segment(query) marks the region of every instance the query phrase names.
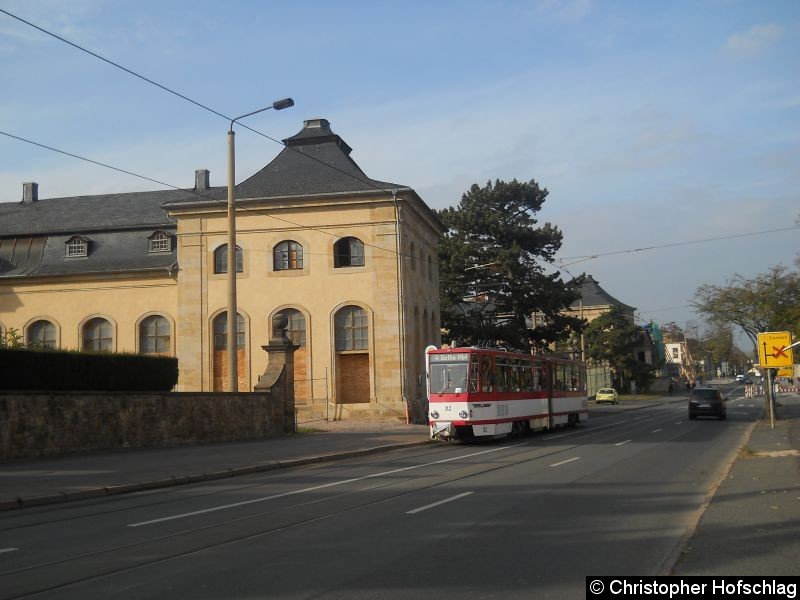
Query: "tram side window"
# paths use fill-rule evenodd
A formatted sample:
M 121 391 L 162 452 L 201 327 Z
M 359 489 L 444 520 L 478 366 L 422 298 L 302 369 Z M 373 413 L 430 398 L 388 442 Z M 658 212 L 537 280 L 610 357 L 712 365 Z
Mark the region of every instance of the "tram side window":
M 535 391 L 539 391 L 543 389 L 545 380 L 544 371 L 543 367 L 541 363 L 534 363 L 532 370 L 532 389 Z
M 563 391 L 567 389 L 566 375 L 565 368 L 566 365 L 562 364 L 555 364 L 554 367 L 554 388 L 557 390 Z
M 488 355 L 482 355 L 480 358 L 480 386 L 482 392 L 492 392 L 494 385 L 494 375 L 492 369 L 492 358 Z
M 476 392 L 478 391 L 479 365 L 479 359 L 477 355 L 473 355 L 470 366 L 469 385 L 469 392 Z
M 523 391 L 534 391 L 532 376 L 533 374 L 531 365 L 529 361 L 523 361 L 523 362 L 520 368 L 521 372 L 520 384 Z
M 503 392 L 507 391 L 507 382 L 506 378 L 507 374 L 507 366 L 504 360 L 497 358 L 495 365 L 495 379 L 494 390 L 498 392 Z

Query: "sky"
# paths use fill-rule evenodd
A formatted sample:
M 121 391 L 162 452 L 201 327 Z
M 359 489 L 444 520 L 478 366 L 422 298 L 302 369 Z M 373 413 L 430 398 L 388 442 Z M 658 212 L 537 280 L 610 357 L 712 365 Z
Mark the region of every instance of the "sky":
M 0 0 L 0 8 L 231 118 L 292 96 L 295 107 L 251 116 L 244 123 L 273 139 L 237 128 L 236 147 L 237 183 L 259 170 L 282 150 L 279 141 L 298 133 L 305 119 L 326 118 L 353 150 L 352 157 L 370 178 L 411 186 L 434 209 L 456 206 L 471 184 L 499 180 L 536 181 L 550 192 L 538 219 L 561 228 L 565 237 L 558 256 L 564 277 L 590 273 L 610 295 L 637 309 L 637 318 L 703 330 L 703 321 L 689 305 L 701 284 L 726 285 L 736 274 L 750 279 L 777 264 L 792 266 L 800 250 L 800 2 L 793 0 L 678 0 L 667 2 L 599 0 L 461 1 L 307 1 L 302 2 L 179 0 Z M 213 187 L 226 185 L 226 120 L 0 12 L 0 131 L 179 187 L 193 187 L 195 169 L 209 168 Z M 0 201 L 20 202 L 23 182 L 38 182 L 40 198 L 163 189 L 160 185 L 0 135 Z

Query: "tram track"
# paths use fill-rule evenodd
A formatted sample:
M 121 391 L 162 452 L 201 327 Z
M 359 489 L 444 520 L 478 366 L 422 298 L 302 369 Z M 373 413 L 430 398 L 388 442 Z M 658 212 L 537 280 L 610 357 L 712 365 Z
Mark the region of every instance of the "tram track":
M 628 435 L 625 425 L 631 425 L 640 436 L 648 430 L 640 427 L 644 421 L 674 418 L 674 411 L 661 410 L 648 415 L 564 432 L 523 438 L 511 444 L 491 445 L 491 453 L 511 450 L 511 454 L 503 454 L 503 464 L 482 465 L 472 462 L 460 466 L 459 472 L 437 468 L 435 472 L 410 479 L 386 481 L 279 507 L 272 506 L 266 510 L 120 544 L 108 546 L 0 572 L 0 577 L 12 577 L 60 567 L 68 574 L 59 584 L 38 587 L 7 597 L 24 598 L 59 590 L 172 561 L 242 542 L 306 526 L 343 515 L 489 474 L 552 458 L 557 455 L 574 451 L 586 445 L 606 443 Z M 358 501 L 311 516 L 298 515 L 281 522 L 241 531 L 241 527 L 323 503 L 329 504 L 351 498 L 357 498 L 360 493 L 392 491 L 388 496 Z M 85 519 L 170 505 L 187 500 L 182 497 L 96 513 L 70 517 L 66 520 Z M 459 460 L 467 460 L 478 455 L 474 453 L 457 454 L 446 459 L 392 470 L 386 473 L 406 472 L 446 464 L 450 466 Z M 298 475 L 279 482 L 272 480 L 195 496 L 191 499 L 208 498 L 277 484 L 286 485 Z M 103 563 L 115 563 L 97 572 L 67 568 L 71 565 L 83 564 L 99 557 L 104 557 Z M 201 539 L 190 540 L 215 530 L 230 533 L 210 543 L 203 543 Z M 577 443 L 560 444 L 554 448 L 549 448 L 550 442 L 578 435 Z M 63 521 L 57 519 L 46 522 L 24 524 L 19 528 L 56 525 Z M 365 466 L 352 464 L 325 470 L 328 474 Z M 189 547 L 170 551 L 168 547 L 175 542 L 189 540 Z M 381 473 L 355 478 L 351 483 L 378 478 Z M 412 458 L 418 460 L 439 452 L 434 450 Z M 408 455 L 391 460 L 389 464 L 410 460 Z M 397 489 L 403 485 L 414 485 L 409 489 Z M 463 445 L 446 447 L 460 450 Z M 472 445 L 468 447 L 472 452 L 476 446 Z M 423 483 L 426 478 L 436 480 Z

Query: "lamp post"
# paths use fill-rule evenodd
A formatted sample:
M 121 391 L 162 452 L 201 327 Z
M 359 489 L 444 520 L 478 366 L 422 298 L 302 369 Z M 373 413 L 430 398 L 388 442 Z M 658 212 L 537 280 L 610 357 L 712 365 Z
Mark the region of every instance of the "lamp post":
M 228 292 L 226 349 L 227 353 L 227 373 L 228 379 L 227 392 L 238 392 L 237 343 L 238 334 L 237 327 L 237 319 L 238 315 L 236 287 L 236 253 L 235 190 L 235 133 L 233 129 L 235 122 L 246 117 L 271 109 L 280 110 L 293 106 L 295 102 L 290 97 L 274 102 L 268 106 L 237 117 L 231 120 L 228 135 L 228 174 L 227 197 L 228 236 L 227 253 L 227 274 Z

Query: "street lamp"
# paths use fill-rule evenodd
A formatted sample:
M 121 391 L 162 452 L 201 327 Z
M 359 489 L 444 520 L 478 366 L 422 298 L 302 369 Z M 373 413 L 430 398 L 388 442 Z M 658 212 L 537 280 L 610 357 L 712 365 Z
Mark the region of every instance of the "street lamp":
M 237 321 L 238 313 L 236 293 L 236 234 L 235 211 L 235 133 L 233 129 L 235 122 L 246 117 L 271 109 L 280 110 L 293 106 L 294 102 L 292 98 L 286 98 L 274 102 L 269 106 L 239 116 L 231 120 L 228 135 L 228 169 L 227 204 L 228 227 L 227 264 L 228 300 L 227 313 L 227 338 L 226 342 L 227 358 L 227 370 L 228 380 L 227 391 L 232 392 L 238 391 L 237 346 Z

